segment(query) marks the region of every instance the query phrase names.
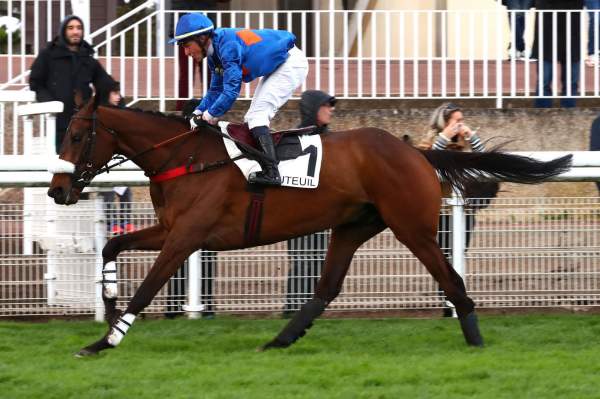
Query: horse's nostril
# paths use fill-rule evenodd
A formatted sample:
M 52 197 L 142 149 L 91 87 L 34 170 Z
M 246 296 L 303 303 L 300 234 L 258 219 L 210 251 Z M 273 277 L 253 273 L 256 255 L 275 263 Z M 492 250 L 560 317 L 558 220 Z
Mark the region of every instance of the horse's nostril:
M 61 187 L 55 187 L 49 189 L 47 195 L 48 193 L 48 196 L 55 199 L 62 195 L 62 191 L 63 191 Z

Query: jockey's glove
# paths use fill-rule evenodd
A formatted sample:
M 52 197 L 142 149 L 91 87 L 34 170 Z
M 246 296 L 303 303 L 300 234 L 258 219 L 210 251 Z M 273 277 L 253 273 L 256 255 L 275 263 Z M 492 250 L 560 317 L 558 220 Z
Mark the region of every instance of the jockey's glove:
M 196 110 L 195 110 L 191 116 L 189 120 L 190 126 L 192 130 L 197 128 L 206 124 L 202 117 L 202 111 Z
M 218 117 L 213 117 L 207 110 L 203 112 L 202 117 L 203 120 L 212 125 L 216 125 L 219 119 Z

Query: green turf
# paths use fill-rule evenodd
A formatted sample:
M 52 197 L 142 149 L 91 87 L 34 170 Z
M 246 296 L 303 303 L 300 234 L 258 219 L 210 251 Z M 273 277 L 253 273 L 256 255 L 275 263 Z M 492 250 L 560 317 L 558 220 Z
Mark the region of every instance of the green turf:
M 318 320 L 308 334 L 290 349 L 257 353 L 255 348 L 273 336 L 286 321 L 280 320 L 245 320 L 220 316 L 214 320 L 138 320 L 119 347 L 92 358 L 76 359 L 72 354 L 104 334 L 104 326 L 93 322 L 55 322 L 43 323 L 0 322 L 0 398 L 117 398 L 454 398 L 600 398 L 600 317 L 572 315 L 554 316 L 498 316 L 481 318 L 481 327 L 487 345 L 484 350 L 466 347 L 455 319 Z

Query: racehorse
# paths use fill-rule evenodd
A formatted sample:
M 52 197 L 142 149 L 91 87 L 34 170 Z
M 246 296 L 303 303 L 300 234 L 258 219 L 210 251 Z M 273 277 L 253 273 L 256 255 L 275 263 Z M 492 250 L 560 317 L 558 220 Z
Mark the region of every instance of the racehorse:
M 441 205 L 440 179 L 448 181 L 460 190 L 485 175 L 522 183 L 536 183 L 569 169 L 571 155 L 545 162 L 495 151 L 480 153 L 418 150 L 385 131 L 377 128 L 360 128 L 322 135 L 323 158 L 318 189 L 302 189 L 283 187 L 265 187 L 260 230 L 252 245 L 264 245 L 331 228 L 332 234 L 323 270 L 314 295 L 295 315 L 276 337 L 260 348 L 265 349 L 287 347 L 303 336 L 312 323 L 338 295 L 355 251 L 366 241 L 387 228 L 422 262 L 455 306 L 467 345 L 483 346 L 473 301 L 468 297 L 463 281 L 444 256 L 436 240 L 438 217 Z M 149 177 L 201 160 L 199 173 L 187 173 L 175 178 L 150 182 L 150 194 L 158 220 L 154 226 L 110 239 L 102 250 L 104 265 L 103 296 L 109 330 L 100 340 L 80 350 L 78 356 L 94 354 L 119 344 L 138 313 L 148 305 L 160 289 L 192 253 L 200 248 L 214 252 L 249 247 L 245 232 L 248 205 L 252 198 L 252 191 L 237 167 L 229 159 L 222 137 L 214 127 L 204 126 L 191 132 L 185 119 L 154 112 L 100 106 L 92 98 L 73 116 L 59 154 L 62 166 L 55 171 L 47 194 L 59 204 L 72 204 L 78 201 L 81 190 L 97 174 L 105 169 L 115 153 L 134 161 Z M 118 254 L 125 250 L 161 250 L 153 266 L 123 313 L 116 308 L 116 261 Z

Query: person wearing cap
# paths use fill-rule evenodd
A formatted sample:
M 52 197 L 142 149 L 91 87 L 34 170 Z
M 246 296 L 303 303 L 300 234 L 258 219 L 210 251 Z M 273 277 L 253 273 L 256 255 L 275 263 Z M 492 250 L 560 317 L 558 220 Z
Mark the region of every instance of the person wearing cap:
M 61 101 L 64 105 L 64 111 L 57 115 L 56 126 L 56 148 L 58 152 L 71 118 L 75 111 L 74 95 L 77 89 L 85 101 L 92 96 L 91 83 L 96 90 L 109 84 L 113 81 L 98 61 L 93 57 L 94 51 L 90 44 L 83 40 L 83 23 L 81 19 L 73 14 L 65 18 L 61 25 L 59 34 L 38 55 L 32 65 L 29 83 L 31 90 L 36 93 L 36 100 L 40 102 L 53 101 Z
M 321 273 L 328 245 L 328 237 L 326 231 L 303 236 L 287 240 L 288 250 L 288 256 L 291 261 L 287 279 L 287 291 L 283 314 L 284 318 L 291 317 L 305 302 L 311 298 Z M 301 122 L 299 128 L 311 126 L 316 126 L 315 134 L 328 134 L 328 126 L 331 121 L 337 100 L 336 98 L 322 91 L 316 90 L 306 90 L 301 96 L 299 107 Z
M 296 37 L 291 33 L 286 31 L 266 29 L 254 30 L 238 28 L 215 28 L 210 19 L 203 14 L 191 13 L 182 16 L 178 21 L 174 37 L 170 42 L 184 47 L 185 54 L 198 63 L 206 58 L 212 75 L 210 86 L 190 121 L 191 128 L 196 128 L 202 121 L 214 125 L 230 109 L 240 93 L 242 82 L 250 82 L 259 77 L 263 78 L 257 86 L 252 101 L 244 119 L 266 156 L 261 162 L 262 171 L 253 173 L 249 176 L 250 184 L 281 185 L 281 180 L 277 166 L 278 162 L 269 127 L 271 120 L 279 108 L 284 105 L 294 92 L 305 80 L 308 72 L 308 62 L 303 52 L 295 46 Z

